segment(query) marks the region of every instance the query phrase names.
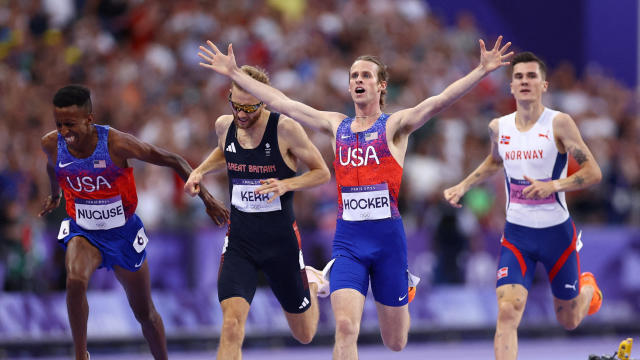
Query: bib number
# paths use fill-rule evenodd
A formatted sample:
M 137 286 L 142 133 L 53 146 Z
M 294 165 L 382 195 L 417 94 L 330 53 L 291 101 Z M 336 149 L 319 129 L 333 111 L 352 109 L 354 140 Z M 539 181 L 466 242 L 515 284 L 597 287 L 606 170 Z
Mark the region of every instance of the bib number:
M 515 203 L 529 205 L 551 204 L 555 202 L 555 197 L 553 193 L 546 197 L 542 199 L 529 199 L 524 196 L 523 190 L 530 185 L 530 181 L 510 178 L 509 194 L 510 202 Z M 543 182 L 551 181 L 550 177 L 549 179 L 542 179 L 538 181 L 545 181 Z
M 60 225 L 59 233 L 57 239 L 61 240 L 68 236 L 70 232 L 70 220 L 65 220 L 61 222 L 61 227 Z
M 265 194 L 254 193 L 256 189 L 261 186 L 260 181 L 251 179 L 233 179 L 232 195 L 231 204 L 241 211 L 249 213 L 277 211 L 282 209 L 281 206 L 280 197 L 275 198 L 272 202 L 266 202 L 275 195 L 273 193 Z
M 143 227 L 141 228 L 140 228 L 133 242 L 133 246 L 135 250 L 139 253 L 141 253 L 146 247 L 149 240 L 145 232 Z
M 119 195 L 115 197 L 107 199 L 87 199 L 75 198 L 76 223 L 84 229 L 91 230 L 105 230 L 123 226 L 126 222 L 123 205 Z
M 389 192 L 387 183 L 382 184 L 347 187 L 341 187 L 343 211 L 342 218 L 347 221 L 358 221 L 383 219 L 391 217 L 391 213 Z

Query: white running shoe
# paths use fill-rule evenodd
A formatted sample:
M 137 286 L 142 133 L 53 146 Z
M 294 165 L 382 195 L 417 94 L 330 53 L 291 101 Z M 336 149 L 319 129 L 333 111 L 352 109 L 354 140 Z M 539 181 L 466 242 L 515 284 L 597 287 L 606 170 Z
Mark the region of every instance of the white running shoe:
M 327 281 L 330 281 L 330 273 L 332 266 L 334 263 L 336 259 L 334 258 L 330 260 L 324 268 L 323 267 L 322 274 L 323 278 Z
M 329 280 L 325 279 L 322 272 L 310 266 L 305 266 L 305 269 L 309 283 L 316 283 L 318 288 L 317 296 L 322 298 L 327 297 L 330 293 Z

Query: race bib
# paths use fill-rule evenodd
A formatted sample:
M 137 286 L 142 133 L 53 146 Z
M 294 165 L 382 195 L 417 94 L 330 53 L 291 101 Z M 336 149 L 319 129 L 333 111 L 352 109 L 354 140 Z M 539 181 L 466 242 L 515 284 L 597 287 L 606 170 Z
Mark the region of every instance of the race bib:
M 388 185 L 384 183 L 382 184 L 347 187 L 341 187 L 342 194 L 343 212 L 342 216 L 343 220 L 352 221 L 373 220 L 391 218 L 391 211 Z
M 120 195 L 107 199 L 87 199 L 75 198 L 76 223 L 81 227 L 88 230 L 105 230 L 123 226 L 126 222 L 124 210 Z
M 260 181 L 252 179 L 232 179 L 232 195 L 231 202 L 237 209 L 243 212 L 253 213 L 256 212 L 269 212 L 281 210 L 281 204 L 280 197 L 275 198 L 270 204 L 266 201 L 275 195 L 273 193 L 265 194 L 254 193 L 256 189 L 261 186 Z
M 61 240 L 68 236 L 70 232 L 70 220 L 65 220 L 61 222 L 61 227 L 60 225 L 59 233 L 57 239 Z
M 542 199 L 527 199 L 523 193 L 523 190 L 530 185 L 530 181 L 510 178 L 509 183 L 509 195 L 511 203 L 516 203 L 530 205 L 550 204 L 555 202 L 555 194 L 553 193 L 546 197 Z M 540 179 L 539 181 L 547 182 L 552 180 L 549 178 L 547 179 Z
M 143 227 L 141 228 L 140 228 L 133 242 L 133 246 L 135 250 L 139 253 L 141 253 L 146 247 L 149 240 L 148 239 L 145 232 Z

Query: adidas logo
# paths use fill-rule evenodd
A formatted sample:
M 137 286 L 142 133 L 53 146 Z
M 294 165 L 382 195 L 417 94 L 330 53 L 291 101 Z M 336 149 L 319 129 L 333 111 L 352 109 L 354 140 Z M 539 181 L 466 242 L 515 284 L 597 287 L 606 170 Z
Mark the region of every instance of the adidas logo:
M 299 309 L 303 309 L 304 308 L 308 305 L 309 305 L 310 301 L 305 297 L 304 298 L 301 305 L 300 304 Z
M 226 151 L 229 152 L 236 153 L 235 143 L 234 145 L 233 141 L 231 144 L 226 147 Z

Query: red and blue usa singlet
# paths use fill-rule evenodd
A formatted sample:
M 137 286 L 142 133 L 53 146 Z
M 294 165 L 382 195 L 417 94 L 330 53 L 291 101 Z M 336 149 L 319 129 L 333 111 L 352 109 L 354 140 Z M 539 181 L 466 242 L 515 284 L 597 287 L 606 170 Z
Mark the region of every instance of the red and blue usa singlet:
M 370 286 L 376 301 L 387 306 L 403 306 L 407 304 L 408 275 L 406 238 L 398 207 L 398 197 L 403 169 L 391 154 L 387 141 L 386 126 L 389 114 L 382 114 L 370 128 L 364 131 L 355 133 L 350 129 L 354 118 L 343 119 L 336 132 L 336 156 L 334 164 L 339 195 L 338 200 L 339 211 L 332 249 L 332 256 L 335 260 L 330 271 L 330 282 L 331 292 L 344 288 L 355 289 L 365 296 Z
M 348 221 L 374 220 L 388 218 L 400 218 L 398 207 L 398 196 L 401 183 L 403 169 L 392 155 L 387 144 L 386 124 L 390 114 L 382 114 L 370 128 L 361 132 L 354 133 L 350 128 L 355 118 L 347 118 L 342 121 L 336 132 L 336 149 L 334 165 L 338 190 L 338 218 Z
M 86 158 L 79 159 L 70 154 L 64 138 L 58 133 L 57 152 L 57 161 L 55 167 L 55 171 L 58 182 L 64 192 L 67 214 L 82 228 L 88 230 L 106 230 L 122 226 L 134 215 L 137 205 L 137 195 L 132 168 L 120 168 L 113 163 L 109 154 L 108 143 L 109 126 L 94 125 L 98 133 L 98 142 L 92 155 Z

